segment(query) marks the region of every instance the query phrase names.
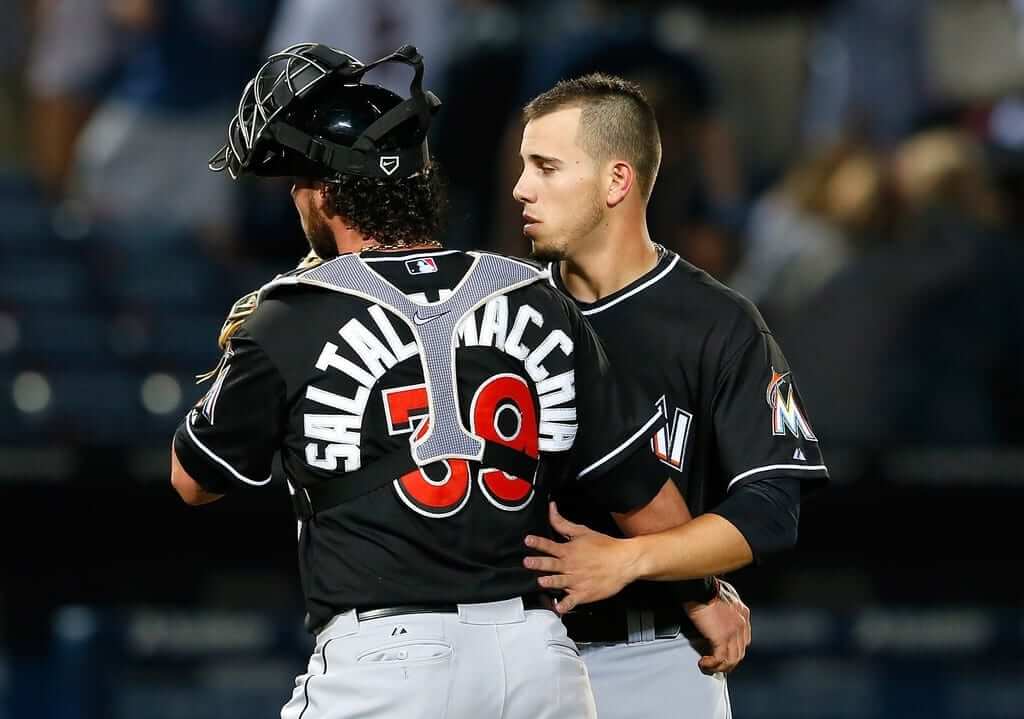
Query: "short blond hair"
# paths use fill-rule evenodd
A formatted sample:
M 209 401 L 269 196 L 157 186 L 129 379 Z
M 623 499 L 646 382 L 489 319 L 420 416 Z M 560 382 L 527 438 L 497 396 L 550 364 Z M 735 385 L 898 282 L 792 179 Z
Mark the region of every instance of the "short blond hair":
M 576 78 L 560 81 L 552 88 L 532 99 L 523 110 L 524 121 L 528 122 L 560 110 L 579 107 L 581 111 L 578 139 L 580 146 L 591 156 L 600 160 L 621 157 L 633 165 L 637 175 L 637 184 L 645 201 L 650 197 L 661 161 L 662 148 L 656 117 L 653 109 L 639 85 L 619 77 L 601 73 L 593 73 Z

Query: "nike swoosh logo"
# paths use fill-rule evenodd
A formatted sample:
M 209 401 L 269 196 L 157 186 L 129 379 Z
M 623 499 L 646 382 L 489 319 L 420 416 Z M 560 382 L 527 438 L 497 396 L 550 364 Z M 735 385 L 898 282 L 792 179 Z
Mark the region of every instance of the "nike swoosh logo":
M 421 317 L 418 311 L 414 314 L 413 321 L 415 325 L 420 326 L 425 325 L 434 320 L 450 313 L 451 310 L 427 317 Z

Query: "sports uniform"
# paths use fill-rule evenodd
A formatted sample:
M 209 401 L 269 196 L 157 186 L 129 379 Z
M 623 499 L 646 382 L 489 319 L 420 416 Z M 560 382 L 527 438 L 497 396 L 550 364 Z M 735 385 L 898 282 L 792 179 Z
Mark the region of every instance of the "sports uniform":
M 828 473 L 784 356 L 753 304 L 659 245 L 657 265 L 648 273 L 596 303 L 576 303 L 603 340 L 613 365 L 627 365 L 650 401 L 664 412 L 669 422 L 651 439 L 650 450 L 658 460 L 661 472 L 676 482 L 694 516 L 707 512 L 722 514 L 744 534 L 757 557 L 784 547 L 790 540 L 764 531 L 762 519 L 774 513 L 791 521 L 794 541 L 801 494 L 826 482 Z M 581 607 L 565 618 L 571 636 L 580 643 L 591 675 L 600 715 L 612 719 L 658 716 L 722 718 L 731 716 L 725 677 L 701 675 L 697 667 L 700 637 L 679 607 L 682 601 L 707 599 L 702 583 L 637 582 L 609 600 Z M 608 534 L 622 536 L 604 514 L 570 491 L 558 501 L 565 516 Z M 551 265 L 552 284 L 565 291 L 557 265 Z
M 656 410 L 615 380 L 599 342 L 574 305 L 550 285 L 546 272 L 528 263 L 487 253 L 371 247 L 360 254 L 344 254 L 279 277 L 239 304 L 229 318 L 225 353 L 206 396 L 187 416 L 173 438 L 175 461 L 210 497 L 269 483 L 276 453 L 299 520 L 298 557 L 309 630 L 316 635 L 315 651 L 281 717 L 308 719 L 343 717 L 592 717 L 595 713 L 586 670 L 547 596 L 537 592 L 535 577 L 522 566 L 525 533 L 549 534 L 546 499 L 566 482 L 579 483 L 610 512 L 638 508 L 657 494 L 664 480 L 617 481 L 610 470 L 651 477 L 635 470 L 651 460 L 644 447 L 662 420 Z M 418 87 L 423 68 L 413 47 L 400 50 L 395 58 L 416 68 L 412 99 L 403 103 L 357 85 L 367 67 L 327 47 L 311 45 L 283 51 L 280 70 L 265 66 L 246 90 L 238 115 L 229 128 L 229 142 L 210 166 L 236 175 L 332 171 L 381 179 L 415 175 L 430 163 L 422 135 L 389 146 L 388 133 L 418 120 L 422 134 L 435 100 Z M 310 87 L 336 74 L 347 82 L 321 104 L 305 94 Z M 287 111 L 298 98 L 298 115 Z

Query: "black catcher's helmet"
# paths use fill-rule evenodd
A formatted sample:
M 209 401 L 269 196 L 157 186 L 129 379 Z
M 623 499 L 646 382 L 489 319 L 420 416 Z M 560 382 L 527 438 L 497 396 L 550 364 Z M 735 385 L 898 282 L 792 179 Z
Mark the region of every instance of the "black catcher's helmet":
M 320 44 L 306 43 L 292 46 L 270 56 L 243 91 L 238 110 L 228 127 L 228 143 L 211 158 L 209 168 L 216 173 L 226 169 L 234 180 L 245 173 L 261 176 L 293 176 L 328 179 L 344 174 L 375 178 L 404 178 L 424 170 L 430 162 L 426 136 L 432 116 L 441 103 L 433 93 L 422 90 L 423 61 L 415 47 L 408 45 L 381 59 L 366 65 L 347 53 Z M 362 83 L 363 74 L 385 62 L 399 62 L 414 68 L 409 99 L 405 100 L 380 86 Z

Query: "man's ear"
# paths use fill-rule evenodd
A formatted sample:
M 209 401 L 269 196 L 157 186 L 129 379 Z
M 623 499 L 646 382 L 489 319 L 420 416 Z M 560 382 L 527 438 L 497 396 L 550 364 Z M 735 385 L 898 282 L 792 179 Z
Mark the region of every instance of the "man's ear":
M 622 161 L 614 161 L 609 168 L 609 182 L 606 200 L 609 207 L 615 207 L 625 199 L 636 182 L 636 174 L 634 169 L 629 163 Z
M 330 218 L 335 216 L 331 199 L 332 188 L 327 182 L 318 181 L 314 187 L 315 191 L 313 197 L 314 204 L 315 208 L 323 213 L 326 217 Z

